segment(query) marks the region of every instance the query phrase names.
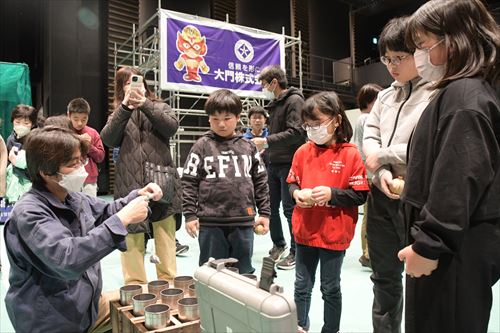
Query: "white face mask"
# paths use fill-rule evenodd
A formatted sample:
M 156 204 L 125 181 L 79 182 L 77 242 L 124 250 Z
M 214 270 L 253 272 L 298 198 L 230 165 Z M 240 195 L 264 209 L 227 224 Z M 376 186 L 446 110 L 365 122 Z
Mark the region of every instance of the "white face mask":
M 80 192 L 88 175 L 83 164 L 79 167 L 71 172 L 67 174 L 60 174 L 63 178 L 57 183 L 64 188 L 69 192 Z
M 22 125 L 15 125 L 13 129 L 16 134 L 17 138 L 21 138 L 25 136 L 30 133 L 31 129 L 32 128 Z
M 309 127 L 307 129 L 307 135 L 310 140 L 319 145 L 322 145 L 326 143 L 332 139 L 333 133 L 331 134 L 328 133 L 328 126 L 332 123 L 333 119 L 325 125 L 321 125 L 317 128 L 313 128 Z
M 444 77 L 446 66 L 445 68 L 445 64 L 439 65 L 435 65 L 431 63 L 430 56 L 430 51 L 435 47 L 441 43 L 445 39 L 442 39 L 431 47 L 427 49 L 416 49 L 414 53 L 414 59 L 418 74 L 425 80 L 430 82 L 434 82 L 438 81 Z
M 275 98 L 274 91 L 275 89 L 272 90 L 272 91 L 267 88 L 272 84 L 270 83 L 267 87 L 263 88 L 262 92 L 264 93 L 266 98 L 271 100 Z

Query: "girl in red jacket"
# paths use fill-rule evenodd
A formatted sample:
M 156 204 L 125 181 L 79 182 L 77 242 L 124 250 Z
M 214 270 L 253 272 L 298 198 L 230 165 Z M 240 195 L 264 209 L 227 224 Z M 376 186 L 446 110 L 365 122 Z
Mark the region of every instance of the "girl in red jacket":
M 334 92 L 323 92 L 310 97 L 304 104 L 301 116 L 310 141 L 300 147 L 295 153 L 288 178 L 290 192 L 296 202 L 292 218 L 293 233 L 297 244 L 296 257 L 296 276 L 294 296 L 298 315 L 298 323 L 301 331 L 307 331 L 310 325 L 308 315 L 317 266 L 321 263 L 320 279 L 324 305 L 324 325 L 321 332 L 339 332 L 341 309 L 340 271 L 345 253 L 353 237 L 358 215 L 358 206 L 365 202 L 369 189 L 365 168 L 361 157 L 355 145 L 349 143 L 352 133 L 352 128 L 345 114 L 343 104 Z

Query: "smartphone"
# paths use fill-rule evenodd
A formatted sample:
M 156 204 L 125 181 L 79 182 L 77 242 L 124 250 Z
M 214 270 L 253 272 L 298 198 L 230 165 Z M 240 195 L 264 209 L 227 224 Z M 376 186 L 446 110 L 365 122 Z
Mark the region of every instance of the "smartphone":
M 130 89 L 133 90 L 140 92 L 144 92 L 145 89 L 144 88 L 143 77 L 139 75 L 132 75 L 131 78 Z

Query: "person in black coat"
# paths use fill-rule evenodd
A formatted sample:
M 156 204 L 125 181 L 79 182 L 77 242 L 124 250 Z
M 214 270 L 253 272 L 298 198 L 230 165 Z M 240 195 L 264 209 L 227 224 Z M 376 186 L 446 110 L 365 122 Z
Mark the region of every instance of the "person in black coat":
M 407 41 L 417 49 L 414 55 L 417 68 L 422 78 L 435 82 L 434 87 L 440 89 L 423 113 L 412 137 L 409 150 L 406 183 L 402 197 L 405 219 L 408 226 L 409 245 L 399 252 L 399 258 L 406 262 L 407 283 L 406 294 L 406 332 L 487 332 L 492 302 L 492 288 L 500 276 L 500 101 L 495 89 L 500 77 L 499 55 L 500 49 L 500 28 L 480 0 L 440 0 L 427 2 L 412 15 L 408 24 Z

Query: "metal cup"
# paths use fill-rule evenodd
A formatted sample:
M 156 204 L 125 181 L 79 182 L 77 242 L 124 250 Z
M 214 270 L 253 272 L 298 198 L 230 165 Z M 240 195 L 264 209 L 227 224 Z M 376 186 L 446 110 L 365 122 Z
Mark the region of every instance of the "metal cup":
M 164 328 L 169 324 L 170 320 L 170 307 L 165 304 L 153 304 L 145 307 L 145 324 L 146 328 L 151 330 Z
M 188 286 L 188 296 L 191 297 L 196 297 L 196 291 L 195 284 L 192 284 Z
M 184 298 L 179 300 L 178 303 L 178 307 L 179 319 L 182 321 L 191 321 L 199 319 L 199 309 L 198 302 L 197 298 L 191 297 L 187 297 L 189 298 Z
M 147 293 L 144 293 L 133 296 L 132 301 L 133 299 L 133 314 L 136 316 L 143 316 L 145 307 L 151 304 L 152 304 L 156 303 L 157 299 L 155 294 Z
M 161 295 L 160 294 L 161 291 L 168 288 L 169 286 L 169 282 L 165 280 L 156 280 L 148 283 L 148 292 L 156 295 L 157 299 L 160 299 Z
M 185 294 L 187 294 L 189 285 L 193 284 L 194 282 L 194 280 L 192 276 L 178 276 L 174 278 L 174 286 L 175 288 L 179 288 L 183 290 Z
M 179 288 L 167 288 L 169 289 L 165 289 L 160 292 L 161 296 L 161 302 L 165 304 L 169 305 L 170 309 L 173 310 L 177 309 L 178 307 L 177 301 L 183 298 L 184 294 L 183 290 Z
M 133 284 L 132 285 L 128 285 L 120 287 L 120 303 L 122 306 L 131 305 L 132 303 L 132 297 L 141 293 L 142 293 L 142 286 Z

